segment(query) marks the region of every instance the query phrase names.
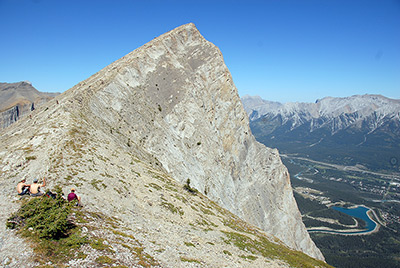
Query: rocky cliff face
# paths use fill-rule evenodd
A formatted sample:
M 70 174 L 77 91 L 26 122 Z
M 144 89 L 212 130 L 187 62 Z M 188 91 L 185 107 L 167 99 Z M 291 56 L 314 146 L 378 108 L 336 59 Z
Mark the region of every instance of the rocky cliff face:
M 15 122 L 54 97 L 58 93 L 46 93 L 40 92 L 34 88 L 30 82 L 19 82 L 17 83 L 0 83 L 0 128 L 5 128 Z
M 150 194 L 142 195 L 143 188 L 137 180 L 144 171 L 138 172 L 138 162 L 145 162 L 147 168 L 154 170 L 151 174 L 166 174 L 181 182 L 191 181 L 191 186 L 233 213 L 283 241 L 286 245 L 319 259 L 324 259 L 308 235 L 294 200 L 287 170 L 280 160 L 278 152 L 256 142 L 250 131 L 247 116 L 243 108 L 229 72 L 217 47 L 204 39 L 192 23 L 180 27 L 157 38 L 112 64 L 58 97 L 59 105 L 52 102 L 47 104 L 48 108 L 34 114 L 35 129 L 21 133 L 18 129 L 26 125 L 28 120 L 15 125 L 7 133 L 9 151 L 12 147 L 15 152 L 9 155 L 2 151 L 2 169 L 20 177 L 27 174 L 39 174 L 48 167 L 52 179 L 64 181 L 66 185 L 78 185 L 84 192 L 83 198 L 89 201 L 87 206 L 94 209 L 100 207 L 109 213 L 116 213 L 129 222 L 129 211 L 144 211 L 139 208 L 156 201 L 148 200 Z M 13 163 L 23 162 L 21 171 L 13 171 Z M 98 189 L 92 185 L 102 184 L 102 198 L 98 197 Z M 24 163 L 23 159 L 31 159 L 26 153 L 35 155 L 35 160 Z M 25 138 L 25 150 L 16 150 Z M 39 113 L 46 115 L 47 123 L 39 118 Z

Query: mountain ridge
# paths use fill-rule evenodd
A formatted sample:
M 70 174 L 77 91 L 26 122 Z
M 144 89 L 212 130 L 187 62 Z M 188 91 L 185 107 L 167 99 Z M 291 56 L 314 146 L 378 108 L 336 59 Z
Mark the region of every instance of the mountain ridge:
M 220 140 L 209 139 L 216 133 L 223 129 L 230 130 L 228 122 L 232 122 L 228 114 L 237 117 L 239 122 L 246 122 L 246 115 L 242 110 L 240 99 L 229 72 L 224 64 L 221 52 L 212 44 L 204 39 L 193 24 L 188 24 L 179 27 L 153 40 L 137 50 L 127 55 L 78 85 L 78 90 L 72 89 L 73 95 L 85 88 L 84 94 L 75 98 L 80 102 L 85 102 L 84 96 L 100 85 L 105 90 L 88 105 L 92 113 L 97 114 L 95 122 L 109 118 L 124 116 L 118 120 L 134 125 L 135 131 L 130 133 L 132 140 L 138 140 L 142 146 L 157 156 L 168 172 L 172 172 L 175 178 L 182 182 L 186 181 L 188 175 L 192 176 L 191 181 L 196 188 L 208 193 L 213 200 L 218 200 L 227 208 L 240 216 L 254 214 L 245 205 L 241 208 L 232 204 L 249 200 L 247 192 L 242 190 L 244 197 L 237 195 L 238 180 L 232 177 L 248 176 L 247 171 L 241 171 L 236 167 L 244 162 L 249 166 L 254 160 L 245 153 L 249 145 L 259 146 L 251 136 L 248 125 L 242 124 L 236 133 L 221 133 Z M 310 239 L 303 241 L 299 241 L 283 227 L 289 223 L 271 224 L 271 221 L 293 220 L 272 214 L 271 210 L 262 207 L 273 202 L 257 200 L 262 212 L 257 218 L 244 218 L 257 225 L 273 226 L 272 232 L 284 241 L 292 241 L 290 245 L 295 248 L 299 246 L 307 248 L 303 243 L 312 243 Z M 272 168 L 266 172 L 276 172 L 280 177 L 276 182 L 287 200 L 279 205 L 284 210 L 296 205 L 292 193 L 281 187 L 289 182 L 287 174 L 276 152 L 271 151 L 271 155 L 263 157 L 277 162 L 273 164 L 264 163 Z M 124 109 L 129 109 L 130 103 L 125 104 L 126 84 L 130 88 L 138 88 L 134 97 L 143 101 L 139 108 L 135 108 L 133 112 L 140 123 L 131 122 L 130 114 L 124 115 Z M 209 152 L 203 149 L 205 143 L 199 132 L 194 131 L 200 126 L 204 127 L 204 131 L 211 134 L 207 137 L 209 142 L 219 148 L 213 159 L 206 156 Z M 290 223 L 297 231 L 297 235 L 309 237 L 301 223 L 300 213 L 296 212 L 297 223 Z M 228 163 L 233 173 L 221 172 L 219 168 L 211 171 L 208 167 L 222 161 Z M 245 187 L 257 191 L 256 183 L 261 183 L 254 180 Z M 246 146 L 233 148 L 234 137 Z M 218 97 L 211 95 L 207 98 L 203 98 L 205 92 L 217 93 Z M 235 156 L 225 157 L 225 152 L 235 150 Z M 106 111 L 100 108 L 105 104 L 114 108 Z M 149 128 L 148 122 L 153 122 L 157 130 Z M 210 125 L 198 119 L 210 118 Z M 193 77 L 194 84 L 186 78 L 183 80 L 179 77 Z M 209 180 L 219 173 L 222 179 Z M 224 183 L 233 191 L 226 193 Z M 146 73 L 151 74 L 155 73 L 156 77 L 145 77 Z M 283 169 L 279 172 L 272 169 L 276 166 Z M 168 103 L 162 102 L 164 97 L 168 97 Z M 194 55 L 187 59 L 190 50 Z M 206 57 L 210 63 L 203 65 Z M 239 155 L 239 151 L 245 149 L 244 154 Z M 237 128 L 236 124 L 229 123 L 233 128 Z M 264 174 L 258 173 L 262 181 Z M 113 82 L 108 82 L 109 78 L 114 78 Z M 201 86 L 206 81 L 208 87 Z M 141 86 L 149 82 L 145 89 Z M 196 115 L 188 120 L 188 115 Z M 232 97 L 236 100 L 233 107 Z M 214 103 L 217 98 L 221 103 Z M 203 90 L 195 90 L 200 86 Z M 170 113 L 174 109 L 178 113 Z M 262 216 L 265 212 L 269 216 Z M 207 148 L 214 147 L 209 144 Z M 101 79 L 95 80 L 100 75 Z M 204 151 L 199 154 L 199 149 Z M 127 68 L 130 64 L 133 68 Z M 162 64 L 156 63 L 161 60 Z M 164 135 L 154 135 L 159 133 Z M 188 149 L 191 153 L 187 154 Z
M 23 82 L 9 83 L 0 83 L 0 124 L 1 128 L 5 128 L 15 122 L 19 119 L 51 99 L 59 93 L 52 93 L 40 92 L 35 88 L 32 85 L 29 81 L 21 81 Z
M 247 118 L 229 72 L 224 64 L 221 52 L 213 45 L 202 37 L 192 23 L 177 28 L 123 57 L 49 102 L 41 109 L 33 112 L 32 117 L 17 122 L 4 132 L 0 150 L 1 168 L 5 173 L 4 186 L 16 183 L 18 178 L 47 174 L 49 187 L 61 182 L 64 190 L 73 186 L 79 189 L 86 208 L 92 211 L 103 211 L 121 218 L 126 226 L 137 229 L 135 233 L 157 259 L 166 258 L 168 266 L 178 262 L 179 255 L 183 257 L 182 248 L 173 243 L 184 243 L 172 232 L 170 242 L 163 240 L 170 248 L 161 254 L 151 245 L 142 231 L 153 237 L 171 225 L 165 223 L 170 219 L 174 225 L 179 223 L 181 208 L 184 215 L 194 213 L 180 195 L 181 191 L 170 185 L 164 177 L 171 177 L 182 184 L 190 179 L 191 185 L 209 198 L 272 235 L 276 236 L 291 248 L 301 250 L 319 259 L 324 259 L 306 231 L 294 199 L 287 170 L 283 165 L 276 150 L 269 149 L 256 142 L 250 131 Z M 175 216 L 162 213 L 163 224 L 157 227 L 156 214 L 169 209 Z M 213 229 L 225 224 L 214 220 L 206 225 Z M 199 208 L 194 204 L 192 210 L 207 214 L 207 207 Z M 8 200 L 14 191 L 8 187 L 7 191 L 3 200 Z M 205 248 L 212 250 L 213 239 Z M 193 231 L 191 225 L 183 225 L 189 228 L 188 235 Z M 201 258 L 201 251 L 191 253 Z
M 367 113 L 371 110 L 378 110 L 382 107 L 384 112 L 393 113 L 397 113 L 400 105 L 400 99 L 393 99 L 377 94 L 365 94 L 363 95 L 355 95 L 348 97 L 325 97 L 321 99 L 317 99 L 314 103 L 298 102 L 290 102 L 282 104 L 282 103 L 265 100 L 258 96 L 251 96 L 247 95 L 242 97 L 243 102 L 247 113 L 251 116 L 253 110 L 258 112 L 258 117 L 253 117 L 252 120 L 257 119 L 267 113 L 267 112 L 263 110 L 259 112 L 263 107 L 267 105 L 269 106 L 273 104 L 275 105 L 275 109 L 270 109 L 268 112 L 276 114 L 284 112 L 291 113 L 304 107 L 310 110 L 315 110 L 318 112 L 316 113 L 309 112 L 315 118 L 322 116 L 336 116 L 343 112 L 348 113 L 353 113 L 367 107 L 365 106 L 373 106 L 365 112 Z
M 398 147 L 397 138 L 400 134 L 400 100 L 392 99 L 379 95 L 372 95 L 366 94 L 342 98 L 328 97 L 318 100 L 314 103 L 290 103 L 282 104 L 276 103 L 272 106 L 269 101 L 260 102 L 259 98 L 246 97 L 242 99 L 250 119 L 253 132 L 264 144 L 279 148 L 287 153 L 299 153 L 310 154 L 314 157 L 322 157 L 326 160 L 333 158 L 340 162 L 340 153 L 344 153 L 344 157 L 348 156 L 351 158 L 348 163 L 354 165 L 360 162 L 366 161 L 370 168 L 386 169 L 393 168 L 390 164 L 390 158 L 398 158 L 396 151 Z M 367 159 L 367 154 L 371 154 L 378 158 L 381 163 L 374 167 L 373 159 Z M 319 154 L 319 152 L 332 149 L 337 151 L 332 156 Z M 381 153 L 383 148 L 388 152 Z M 285 146 L 284 140 L 289 141 Z

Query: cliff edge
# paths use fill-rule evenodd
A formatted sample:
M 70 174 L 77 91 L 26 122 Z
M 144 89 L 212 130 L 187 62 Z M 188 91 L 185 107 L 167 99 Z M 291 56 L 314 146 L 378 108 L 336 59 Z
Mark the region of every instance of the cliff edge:
M 199 236 L 199 231 L 192 230 L 201 218 L 214 216 L 212 222 L 208 218 L 207 232 L 221 226 L 232 228 L 224 219 L 218 216 L 214 205 L 197 208 L 181 196 L 181 192 L 167 183 L 170 177 L 184 184 L 189 178 L 191 186 L 219 205 L 265 231 L 266 235 L 277 237 L 286 245 L 321 260 L 323 256 L 310 238 L 301 219 L 291 188 L 288 171 L 281 161 L 277 150 L 267 148 L 256 141 L 250 131 L 248 119 L 221 53 L 217 47 L 204 39 L 192 23 L 177 28 L 155 39 L 108 66 L 33 112 L 32 118 L 25 118 L 14 124 L 3 133 L 0 151 L 0 169 L 6 174 L 0 184 L 5 188 L 3 201 L 9 199 L 15 189 L 9 185 L 16 184 L 21 177 L 27 177 L 28 181 L 36 177 L 47 176 L 49 188 L 60 183 L 65 190 L 72 186 L 79 188 L 87 209 L 117 216 L 143 240 L 149 237 L 159 238 L 161 230 L 169 230 L 170 240 L 163 238 L 165 248 L 161 255 L 146 239 L 149 251 L 165 260 L 167 266 L 173 264 L 178 255 L 187 254 L 176 247 L 176 240 Z M 220 234 L 211 243 L 203 243 L 204 250 L 220 241 Z M 2 215 L 3 223 L 5 215 L 18 205 L 14 204 Z M 174 213 L 173 217 L 166 216 L 165 207 Z M 201 257 L 203 251 L 193 251 Z M 160 224 L 154 219 L 160 216 Z

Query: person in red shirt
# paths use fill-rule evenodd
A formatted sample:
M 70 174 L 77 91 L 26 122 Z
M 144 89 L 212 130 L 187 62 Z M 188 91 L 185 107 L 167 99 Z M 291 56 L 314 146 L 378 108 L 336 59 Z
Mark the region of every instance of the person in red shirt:
M 77 194 L 76 196 L 75 189 L 76 188 L 72 188 L 71 191 L 72 192 L 68 194 L 67 198 L 68 202 L 70 202 L 74 200 L 77 200 L 77 204 L 75 205 L 80 205 L 81 199 Z

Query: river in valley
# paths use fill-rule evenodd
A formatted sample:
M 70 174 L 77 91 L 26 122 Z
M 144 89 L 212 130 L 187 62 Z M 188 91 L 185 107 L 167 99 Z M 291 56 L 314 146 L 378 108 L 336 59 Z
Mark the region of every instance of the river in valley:
M 375 214 L 373 210 L 365 206 L 362 205 L 358 205 L 347 208 L 336 206 L 332 206 L 329 208 L 339 211 L 348 215 L 354 218 L 362 219 L 367 225 L 363 228 L 359 228 L 351 226 L 342 226 L 348 229 L 334 229 L 326 227 L 313 227 L 308 229 L 308 232 L 320 232 L 336 234 L 345 235 L 359 235 L 368 234 L 378 230 L 379 225 L 371 218 L 370 214 Z M 305 181 L 309 183 L 314 183 L 314 179 L 307 176 L 301 176 L 305 173 L 313 173 L 314 176 L 316 174 L 320 171 L 313 166 L 306 163 L 301 163 L 291 158 L 288 158 L 289 162 L 295 165 L 302 167 L 303 169 L 293 176 L 297 179 Z
M 312 229 L 307 231 L 312 232 L 320 232 L 337 234 L 346 235 L 355 235 L 368 234 L 374 231 L 378 226 L 378 224 L 373 220 L 372 219 L 368 213 L 369 211 L 373 212 L 370 208 L 363 206 L 359 206 L 350 208 L 346 208 L 333 206 L 332 208 L 346 214 L 351 216 L 357 218 L 364 220 L 366 222 L 366 226 L 365 229 L 361 230 L 344 230 L 322 229 Z

